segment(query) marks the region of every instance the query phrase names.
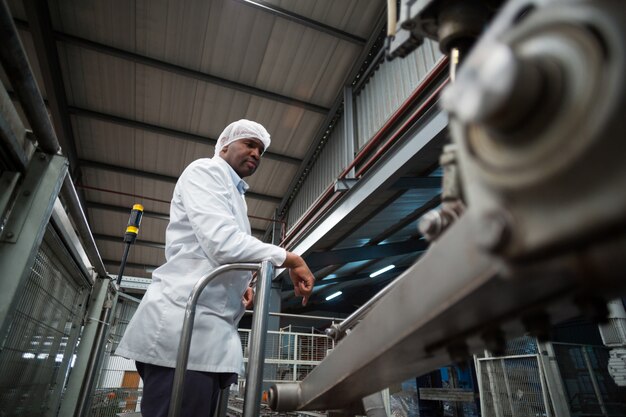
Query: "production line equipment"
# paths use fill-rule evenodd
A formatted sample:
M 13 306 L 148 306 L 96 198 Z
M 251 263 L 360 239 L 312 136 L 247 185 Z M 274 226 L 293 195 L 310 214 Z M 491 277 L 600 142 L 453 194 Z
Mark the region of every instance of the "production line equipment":
M 473 353 L 488 349 L 496 353 L 504 351 L 505 339 L 526 332 L 545 339 L 552 324 L 581 314 L 600 321 L 607 316 L 606 301 L 626 293 L 626 8 L 620 0 L 513 0 L 502 5 L 497 1 L 452 0 L 400 1 L 398 32 L 388 44 L 390 57 L 404 57 L 425 37 L 437 39 L 443 52 L 450 55 L 451 81 L 438 103 L 448 112 L 451 142 L 442 155 L 444 179 L 441 207 L 424 217 L 419 229 L 433 243 L 421 259 L 348 320 L 328 332 L 340 341 L 328 357 L 302 381 L 275 385 L 270 389 L 270 406 L 277 411 L 308 410 L 340 410 L 362 414 L 362 399 L 388 386 L 425 373 L 451 362 L 463 362 Z

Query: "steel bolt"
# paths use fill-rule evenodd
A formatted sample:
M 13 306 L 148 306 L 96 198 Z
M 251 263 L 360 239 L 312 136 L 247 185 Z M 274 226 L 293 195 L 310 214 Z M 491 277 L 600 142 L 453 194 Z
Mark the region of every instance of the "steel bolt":
M 417 26 L 416 22 L 412 20 L 407 20 L 401 24 L 401 28 L 406 30 L 410 31 L 416 28 Z
M 419 232 L 423 235 L 426 240 L 431 241 L 438 237 L 442 230 L 442 221 L 441 214 L 436 210 L 431 210 L 424 215 L 419 222 L 418 227 Z

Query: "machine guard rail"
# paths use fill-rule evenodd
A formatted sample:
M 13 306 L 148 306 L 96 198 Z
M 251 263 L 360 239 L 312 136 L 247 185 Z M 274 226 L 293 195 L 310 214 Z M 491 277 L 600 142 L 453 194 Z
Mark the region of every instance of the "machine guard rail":
M 168 417 L 178 417 L 181 410 L 185 373 L 187 367 L 191 340 L 197 302 L 202 292 L 209 282 L 224 272 L 234 270 L 259 271 L 255 301 L 256 308 L 252 321 L 252 329 L 247 380 L 244 401 L 244 408 L 243 417 L 249 417 L 258 416 L 260 411 L 261 389 L 263 370 L 263 358 L 266 338 L 267 322 L 271 284 L 274 273 L 274 267 L 268 260 L 260 263 L 240 263 L 224 265 L 217 268 L 197 282 L 187 302 L 177 359 Z M 220 395 L 220 403 L 223 403 L 224 396 Z M 219 406 L 218 411 L 224 408 Z

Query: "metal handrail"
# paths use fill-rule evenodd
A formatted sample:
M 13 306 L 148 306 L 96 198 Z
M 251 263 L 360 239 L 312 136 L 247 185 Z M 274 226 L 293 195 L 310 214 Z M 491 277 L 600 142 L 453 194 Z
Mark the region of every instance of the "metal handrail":
M 185 372 L 187 367 L 194 320 L 197 302 L 202 292 L 209 282 L 224 272 L 232 270 L 240 270 L 259 271 L 255 301 L 256 309 L 252 323 L 252 332 L 250 342 L 250 352 L 244 406 L 244 417 L 258 416 L 260 411 L 261 389 L 263 370 L 263 357 L 266 337 L 267 319 L 267 312 L 272 279 L 274 274 L 274 266 L 268 261 L 264 261 L 259 264 L 255 263 L 239 263 L 220 266 L 199 280 L 194 287 L 187 302 L 184 319 L 178 351 L 168 417 L 179 417 L 181 409 L 184 385 Z

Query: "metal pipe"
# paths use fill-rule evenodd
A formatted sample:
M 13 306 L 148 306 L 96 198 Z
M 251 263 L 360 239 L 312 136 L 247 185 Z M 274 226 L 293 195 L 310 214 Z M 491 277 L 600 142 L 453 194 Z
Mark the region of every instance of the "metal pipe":
M 110 295 L 109 292 L 111 279 L 105 277 L 104 281 L 105 291 L 107 299 L 104 303 L 102 312 L 98 320 L 96 334 L 94 338 L 94 346 L 92 349 L 87 363 L 85 376 L 80 390 L 79 397 L 76 409 L 75 416 L 80 417 L 86 417 L 90 408 L 92 398 L 91 397 L 96 374 L 99 369 L 99 365 L 103 352 L 113 309 L 117 299 L 116 294 Z
M 267 337 L 267 327 L 269 306 L 271 287 L 271 282 L 274 276 L 274 266 L 268 261 L 263 261 L 261 265 L 255 300 L 255 304 L 257 308 L 252 320 L 249 350 L 248 370 L 246 380 L 246 385 L 243 412 L 243 417 L 256 417 L 260 415 L 260 408 L 266 339 Z
M 397 19 L 397 6 L 395 0 L 387 0 L 387 37 L 393 37 L 396 35 Z
M 8 6 L 3 0 L 0 4 L 0 37 L 3 41 L 3 45 L 0 49 L 0 60 L 30 124 L 39 146 L 45 152 L 51 154 L 60 154 L 60 146 L 51 122 L 44 102 L 25 53 Z M 66 201 L 68 210 L 86 247 L 86 252 L 95 269 L 101 277 L 107 276 L 105 269 L 92 237 L 89 227 L 69 174 L 65 179 L 61 192 Z
M 60 146 L 50 120 L 41 94 L 36 82 L 11 14 L 10 10 L 6 2 L 2 1 L 0 5 L 0 39 L 2 39 L 2 48 L 0 48 L 0 60 L 7 76 L 16 93 L 41 149 L 45 152 L 51 154 L 60 153 Z
M 185 373 L 187 366 L 196 307 L 199 297 L 206 286 L 216 277 L 224 272 L 232 270 L 246 270 L 255 271 L 259 269 L 259 264 L 247 263 L 238 263 L 220 266 L 199 280 L 194 287 L 187 302 L 186 307 L 178 351 L 169 410 L 168 417 L 178 417 L 180 414 L 184 384 Z
M 326 335 L 337 341 L 341 339 L 346 333 L 346 331 L 355 326 L 372 308 L 380 299 L 390 292 L 392 288 L 396 285 L 398 280 L 396 279 L 387 285 L 364 304 L 339 324 L 336 324 L 325 330 Z
M 337 38 L 350 42 L 358 46 L 363 46 L 366 42 L 366 40 L 358 36 L 334 27 L 295 13 L 268 2 L 261 0 L 236 0 L 242 3 L 272 14 L 279 17 L 330 35 Z
M 96 245 L 91 231 L 84 213 L 73 183 L 69 174 L 65 178 L 61 191 L 61 195 L 65 201 L 67 209 L 74 223 L 78 233 L 85 247 L 85 251 L 91 263 L 100 277 L 104 277 L 108 276 L 103 262 Z

